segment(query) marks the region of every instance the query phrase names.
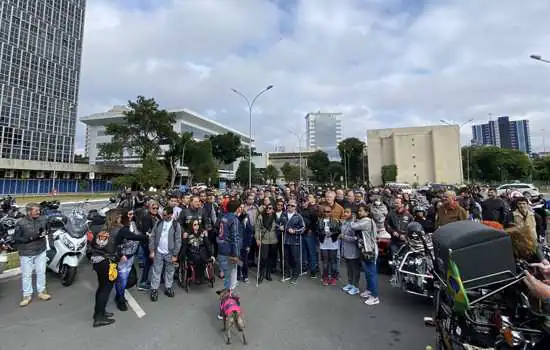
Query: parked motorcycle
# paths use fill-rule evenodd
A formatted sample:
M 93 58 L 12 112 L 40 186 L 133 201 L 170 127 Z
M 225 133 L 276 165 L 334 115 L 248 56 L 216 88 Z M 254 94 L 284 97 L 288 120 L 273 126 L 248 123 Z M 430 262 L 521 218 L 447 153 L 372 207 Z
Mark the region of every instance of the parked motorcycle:
M 48 269 L 60 275 L 62 285 L 69 286 L 74 282 L 77 273 L 77 269 L 82 259 L 85 255 L 87 243 L 86 234 L 88 230 L 86 217 L 82 215 L 74 214 L 64 219 L 62 227 L 58 221 L 53 221 L 54 224 L 59 224 L 51 227 L 49 236 L 47 240 L 47 265 Z
M 433 297 L 433 277 L 432 273 L 433 267 L 433 261 L 432 256 L 433 248 L 431 236 L 425 233 L 420 223 L 416 222 L 411 222 L 407 227 L 407 232 L 408 236 L 406 244 L 402 245 L 390 263 L 393 268 L 393 274 L 390 281 L 393 287 L 400 288 L 407 293 L 426 297 Z
M 0 274 L 2 274 L 5 270 L 7 266 L 8 262 L 8 253 L 15 251 L 16 250 L 12 247 L 14 246 L 13 235 L 14 234 L 10 235 L 5 231 L 0 231 L 2 232 L 0 236 Z

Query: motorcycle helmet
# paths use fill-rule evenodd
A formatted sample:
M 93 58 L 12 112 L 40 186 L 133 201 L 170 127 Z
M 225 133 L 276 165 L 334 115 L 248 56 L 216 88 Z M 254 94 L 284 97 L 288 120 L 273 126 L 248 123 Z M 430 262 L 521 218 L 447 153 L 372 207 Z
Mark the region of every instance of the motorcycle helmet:
M 413 210 L 414 215 L 415 214 L 419 212 L 421 212 L 426 213 L 426 209 L 423 207 L 419 206 L 415 206 Z
M 415 221 L 412 222 L 407 225 L 407 231 L 408 235 L 419 234 L 423 233 L 424 231 L 424 230 L 421 224 Z

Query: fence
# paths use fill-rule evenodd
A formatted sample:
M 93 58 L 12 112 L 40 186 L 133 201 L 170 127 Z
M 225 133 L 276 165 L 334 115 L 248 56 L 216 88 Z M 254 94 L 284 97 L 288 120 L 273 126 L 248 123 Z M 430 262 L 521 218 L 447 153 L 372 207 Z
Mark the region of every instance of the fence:
M 71 193 L 84 192 L 88 193 L 92 192 L 96 193 L 105 192 L 112 192 L 114 187 L 111 181 L 105 180 L 93 180 L 59 179 L 0 179 L 0 195 L 36 195 L 49 194 L 54 188 L 58 194 L 65 193 Z

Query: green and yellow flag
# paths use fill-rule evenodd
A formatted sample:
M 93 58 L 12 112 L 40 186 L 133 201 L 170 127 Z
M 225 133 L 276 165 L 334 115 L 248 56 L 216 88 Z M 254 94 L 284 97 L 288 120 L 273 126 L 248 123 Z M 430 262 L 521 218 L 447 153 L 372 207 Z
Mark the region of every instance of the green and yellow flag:
M 458 267 L 454 261 L 450 258 L 449 262 L 447 274 L 447 283 L 449 295 L 451 296 L 454 301 L 454 311 L 459 313 L 463 313 L 469 309 L 469 301 L 463 284 L 461 279 L 460 274 Z

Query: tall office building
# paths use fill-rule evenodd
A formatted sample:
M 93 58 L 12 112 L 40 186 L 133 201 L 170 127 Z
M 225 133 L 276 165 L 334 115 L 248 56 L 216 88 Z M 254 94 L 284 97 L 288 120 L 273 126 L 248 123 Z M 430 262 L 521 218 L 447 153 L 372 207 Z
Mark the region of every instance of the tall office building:
M 86 0 L 1 0 L 0 5 L 0 142 L 1 158 L 55 162 L 73 162 L 74 143 L 81 61 Z
M 503 148 L 512 149 L 516 149 L 529 154 L 532 152 L 529 125 L 529 121 L 527 120 L 510 121 L 508 116 L 498 117 L 496 121 L 492 120 L 485 124 L 481 124 L 472 126 L 473 139 L 471 143 L 479 145 L 490 145 Z
M 339 143 L 343 139 L 342 132 L 342 113 L 332 113 L 318 112 L 316 113 L 309 113 L 305 116 L 306 122 L 306 129 L 307 145 L 309 150 L 322 150 L 327 153 L 331 160 L 338 160 L 340 157 L 337 147 Z

